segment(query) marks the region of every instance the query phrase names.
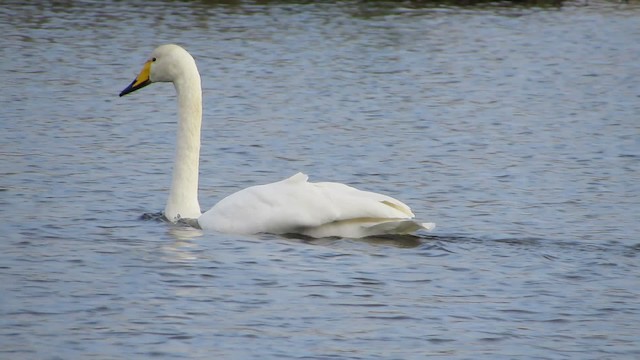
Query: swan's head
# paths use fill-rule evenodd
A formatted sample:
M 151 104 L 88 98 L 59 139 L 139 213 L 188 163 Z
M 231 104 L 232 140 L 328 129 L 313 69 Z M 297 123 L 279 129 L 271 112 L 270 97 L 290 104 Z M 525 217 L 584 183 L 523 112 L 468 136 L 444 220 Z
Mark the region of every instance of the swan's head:
M 184 76 L 188 69 L 192 68 L 197 70 L 194 59 L 186 50 L 179 46 L 174 44 L 168 44 L 157 47 L 145 63 L 141 71 L 131 84 L 124 89 L 118 96 L 122 96 L 142 88 L 154 82 L 176 82 Z

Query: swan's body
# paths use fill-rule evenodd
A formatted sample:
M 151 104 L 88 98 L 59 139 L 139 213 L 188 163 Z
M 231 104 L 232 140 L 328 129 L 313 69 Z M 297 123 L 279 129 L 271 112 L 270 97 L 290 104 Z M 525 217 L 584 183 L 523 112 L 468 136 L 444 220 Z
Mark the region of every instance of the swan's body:
M 223 232 L 243 234 L 270 233 L 278 234 L 293 233 L 316 237 L 338 236 L 355 238 L 374 235 L 411 233 L 420 229 L 432 229 L 435 225 L 431 223 L 421 223 L 411 220 L 414 216 L 409 207 L 400 201 L 385 195 L 359 190 L 343 184 L 329 182 L 309 183 L 306 175 L 299 173 L 287 179 L 273 183 L 251 187 L 237 192 L 223 199 L 207 212 L 201 214 L 197 196 L 198 184 L 202 100 L 200 76 L 194 60 L 187 51 L 176 45 L 168 44 L 156 48 L 138 76 L 119 96 L 122 96 L 154 82 L 173 82 L 177 93 L 179 112 L 176 152 L 171 190 L 164 212 L 165 217 L 173 222 L 183 219 L 196 219 L 201 228 Z

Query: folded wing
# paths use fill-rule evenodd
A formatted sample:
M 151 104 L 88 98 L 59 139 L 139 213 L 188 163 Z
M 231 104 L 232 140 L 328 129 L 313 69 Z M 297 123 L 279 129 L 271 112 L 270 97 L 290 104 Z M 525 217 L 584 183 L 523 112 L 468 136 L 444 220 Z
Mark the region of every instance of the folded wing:
M 200 226 L 205 229 L 212 229 L 223 232 L 244 234 L 267 233 L 283 234 L 294 233 L 317 237 L 337 236 L 354 238 L 374 235 L 411 233 L 421 228 L 432 229 L 434 224 L 424 224 L 411 220 L 414 216 L 409 207 L 400 201 L 386 195 L 364 191 L 339 183 L 328 182 L 310 183 L 306 175 L 299 173 L 289 178 L 278 182 L 251 187 L 237 192 L 223 199 L 198 219 Z

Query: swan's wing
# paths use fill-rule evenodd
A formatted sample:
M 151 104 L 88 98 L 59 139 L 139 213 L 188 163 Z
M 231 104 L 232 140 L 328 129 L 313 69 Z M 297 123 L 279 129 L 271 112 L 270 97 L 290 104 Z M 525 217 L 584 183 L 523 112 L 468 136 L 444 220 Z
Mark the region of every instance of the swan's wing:
M 280 234 L 285 233 L 300 233 L 316 237 L 333 236 L 359 237 L 378 234 L 365 234 L 353 229 L 363 227 L 370 228 L 377 226 L 386 233 L 393 233 L 391 223 L 398 222 L 398 230 L 408 229 L 406 221 L 414 217 L 408 205 L 386 195 L 359 190 L 343 184 L 330 182 L 310 183 L 306 175 L 299 173 L 290 178 L 270 184 L 255 186 L 237 192 L 223 199 L 198 219 L 200 226 L 206 229 L 214 229 L 221 232 L 251 234 L 263 232 Z M 422 224 L 411 221 L 413 227 L 429 228 Z M 390 223 L 384 226 L 379 224 Z

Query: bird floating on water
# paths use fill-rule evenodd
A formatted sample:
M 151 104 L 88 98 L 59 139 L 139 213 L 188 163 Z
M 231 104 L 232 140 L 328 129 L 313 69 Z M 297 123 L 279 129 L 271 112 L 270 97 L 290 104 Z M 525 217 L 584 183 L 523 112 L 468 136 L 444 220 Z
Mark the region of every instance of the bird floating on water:
M 202 103 L 201 79 L 194 59 L 187 51 L 178 45 L 168 44 L 157 47 L 153 52 L 134 81 L 121 92 L 121 97 L 155 82 L 172 82 L 177 92 L 179 114 L 176 149 L 171 188 L 164 212 L 165 218 L 174 223 L 182 219 L 195 219 L 198 226 L 205 230 L 212 230 L 226 233 L 247 234 L 267 233 L 278 234 L 299 234 L 312 237 L 337 237 L 358 238 L 370 236 L 396 234 L 409 234 L 421 229 L 432 230 L 436 224 L 415 221 L 413 212 L 406 204 L 389 196 L 357 189 L 344 184 L 332 182 L 309 182 L 307 174 L 299 173 L 277 182 L 249 187 L 227 196 L 203 214 L 198 201 L 199 160 L 201 139 Z

